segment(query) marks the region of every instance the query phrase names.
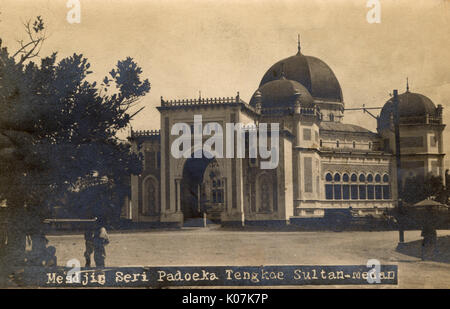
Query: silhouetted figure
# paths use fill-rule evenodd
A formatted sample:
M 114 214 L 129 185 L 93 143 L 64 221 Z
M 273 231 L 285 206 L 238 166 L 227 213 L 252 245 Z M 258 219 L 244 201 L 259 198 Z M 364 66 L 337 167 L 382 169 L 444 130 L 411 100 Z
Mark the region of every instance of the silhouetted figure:
M 28 260 L 27 258 L 29 264 L 35 266 L 47 266 L 51 267 L 53 266 L 57 266 L 56 249 L 54 246 L 47 246 L 49 241 L 46 237 L 43 232 L 39 232 L 33 234 L 27 235 L 27 241 L 32 248 L 28 255 Z
M 48 246 L 46 249 L 45 255 L 44 258 L 44 262 L 45 266 L 49 267 L 53 267 L 57 266 L 56 248 L 53 246 Z
M 45 259 L 47 248 L 48 240 L 42 232 L 38 232 L 30 235 L 27 235 L 27 240 L 31 246 L 32 249 L 28 255 L 28 263 L 35 266 L 44 266 L 45 264 Z
M 109 240 L 108 235 L 106 229 L 101 222 L 99 222 L 98 227 L 95 231 L 94 233 L 94 237 L 93 241 L 94 245 L 94 258 L 96 266 L 97 267 L 103 267 L 105 266 L 105 262 L 106 254 L 105 247 L 108 243 L 109 245 Z
M 446 169 L 445 174 L 445 184 L 443 184 L 447 187 L 449 187 L 450 185 L 450 170 L 448 169 Z
M 430 224 L 425 224 L 423 227 L 421 235 L 423 237 L 422 246 L 422 260 L 424 260 L 428 258 L 429 257 L 432 259 L 434 256 L 436 248 L 437 236 L 436 229 Z
M 86 267 L 91 267 L 91 255 L 93 254 L 94 250 L 94 231 L 91 229 L 87 229 L 84 235 L 85 243 L 85 249 L 84 256 L 86 261 L 85 266 Z
M 0 221 L 1 226 L 0 227 L 0 256 L 3 257 L 5 253 L 6 249 L 7 241 L 7 235 L 5 225 L 6 224 L 2 224 L 4 223 Z M 0 263 L 1 265 L 1 261 Z

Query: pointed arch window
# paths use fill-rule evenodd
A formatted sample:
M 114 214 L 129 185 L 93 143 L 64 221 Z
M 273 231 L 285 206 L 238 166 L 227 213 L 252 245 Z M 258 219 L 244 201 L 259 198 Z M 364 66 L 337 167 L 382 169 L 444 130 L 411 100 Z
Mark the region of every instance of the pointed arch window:
M 363 172 L 359 176 L 355 173 L 342 173 L 344 174 L 328 172 L 325 176 L 325 197 L 329 200 L 363 200 L 367 199 L 371 200 L 375 199 L 379 200 L 391 198 L 390 193 L 389 176 L 386 174 L 382 176 L 379 174 L 368 173 L 366 176 Z
M 375 199 L 380 200 L 383 198 L 382 189 L 382 185 L 380 184 L 381 180 L 381 176 L 380 174 L 376 174 L 375 177 Z
M 212 199 L 213 203 L 223 203 L 224 201 L 224 191 L 223 182 L 220 178 L 216 177 L 217 178 L 213 180 L 212 185 Z
M 344 173 L 342 177 L 343 184 L 342 187 L 342 198 L 345 200 L 349 200 L 350 198 L 350 190 L 349 179 L 349 175 L 346 173 Z
M 338 173 L 337 172 L 334 176 L 334 180 L 335 182 L 339 182 L 341 178 L 340 174 Z
M 386 174 L 384 174 L 382 179 L 382 183 L 383 199 L 391 199 L 390 186 L 389 180 L 389 176 Z
M 348 182 L 349 181 L 349 177 L 347 173 L 343 174 L 343 178 L 342 176 L 343 182 Z
M 333 177 L 331 173 L 327 173 L 325 177 L 326 182 L 328 182 L 325 185 L 325 193 L 326 199 L 333 199 L 333 186 L 331 183 L 333 179 Z
M 224 203 L 224 180 L 221 175 L 220 169 L 216 159 L 213 159 L 208 165 L 204 172 L 203 181 L 201 187 L 203 198 L 202 203 L 211 204 L 219 204 Z
M 356 184 L 357 182 L 358 177 L 357 176 L 355 173 L 353 173 L 350 178 L 351 183 L 350 187 L 351 193 L 351 199 L 353 200 L 357 200 L 359 195 L 358 194 L 358 185 Z
M 141 212 L 142 215 L 154 215 L 158 214 L 159 208 L 158 184 L 157 180 L 153 177 L 148 177 L 144 180 L 143 189 L 143 200 Z
M 258 212 L 265 213 L 269 213 L 273 212 L 273 201 L 274 197 L 273 190 L 273 181 L 271 176 L 266 173 L 262 173 L 258 178 L 257 186 L 258 186 L 257 200 Z

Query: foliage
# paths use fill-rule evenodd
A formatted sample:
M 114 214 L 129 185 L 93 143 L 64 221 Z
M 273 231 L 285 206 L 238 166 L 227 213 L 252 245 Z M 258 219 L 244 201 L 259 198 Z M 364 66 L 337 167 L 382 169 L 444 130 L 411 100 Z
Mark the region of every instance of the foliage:
M 129 112 L 136 102 L 150 90 L 150 84 L 147 79 L 141 80 L 142 70 L 130 57 L 118 62 L 100 84 L 88 81 L 87 77 L 92 73 L 88 60 L 81 55 L 76 54 L 58 61 L 56 53 L 41 59 L 39 65 L 29 59 L 36 56 L 45 37 L 42 33 L 45 28 L 42 20 L 39 16 L 33 24 L 29 22 L 25 26 L 30 41 L 26 43 L 20 42 L 21 46 L 17 52 L 10 54 L 0 41 L 0 159 L 2 163 L 0 167 L 0 200 L 6 199 L 9 207 L 24 207 L 41 215 L 55 205 L 70 207 L 70 212 L 81 216 L 94 213 L 101 216 L 103 207 L 109 207 L 116 202 L 126 193 L 128 184 L 127 177 L 132 173 L 140 173 L 140 159 L 130 152 L 129 146 L 117 139 L 117 133 L 128 126 L 131 118 Z
M 445 187 L 443 181 L 442 177 L 431 174 L 427 174 L 426 176 L 421 175 L 413 176 L 406 178 L 404 182 L 404 188 L 402 193 L 403 199 L 406 203 L 410 204 L 414 204 L 423 200 L 428 199 L 432 199 L 442 203 L 447 203 L 448 198 L 449 194 L 449 186 Z

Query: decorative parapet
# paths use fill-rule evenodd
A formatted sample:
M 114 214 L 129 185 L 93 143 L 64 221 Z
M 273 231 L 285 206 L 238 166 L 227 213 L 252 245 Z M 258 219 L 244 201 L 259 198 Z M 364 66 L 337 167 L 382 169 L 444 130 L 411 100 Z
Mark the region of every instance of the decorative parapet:
M 426 115 L 420 116 L 411 116 L 407 117 L 403 116 L 400 117 L 399 122 L 401 124 L 410 125 L 423 124 L 427 124 L 442 125 L 442 115 L 435 116 L 427 114 Z
M 319 110 L 315 107 L 310 108 L 302 107 L 301 106 L 300 113 L 302 115 L 307 115 L 316 116 L 320 116 L 321 114 Z
M 248 104 L 239 98 L 239 91 L 235 97 L 224 97 L 204 98 L 192 99 L 170 100 L 164 100 L 161 95 L 161 107 L 183 107 L 203 105 L 222 104 Z
M 229 106 L 240 106 L 246 110 L 257 115 L 260 115 L 260 113 L 257 109 L 241 99 L 238 91 L 236 97 L 224 97 L 204 98 L 192 99 L 170 100 L 165 100 L 161 96 L 161 106 L 157 107 L 158 110 L 176 109 L 183 108 L 192 108 Z
M 318 120 L 321 120 L 322 115 L 317 107 L 302 107 L 299 109 L 294 108 L 296 107 L 284 107 L 280 108 L 262 108 L 261 110 L 261 114 L 269 116 L 270 115 L 278 115 L 295 114 L 312 117 L 317 117 Z
M 139 137 L 143 137 L 158 138 L 160 137 L 160 130 L 139 130 L 135 131 L 131 130 L 130 137 L 131 139 Z

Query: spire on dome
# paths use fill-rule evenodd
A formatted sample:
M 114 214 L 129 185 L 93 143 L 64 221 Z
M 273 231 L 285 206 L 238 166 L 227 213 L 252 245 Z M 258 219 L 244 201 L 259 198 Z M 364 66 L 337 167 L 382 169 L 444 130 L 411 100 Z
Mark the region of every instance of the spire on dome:
M 281 65 L 281 70 L 280 79 L 286 79 L 285 70 L 285 66 L 283 62 Z
M 301 54 L 301 47 L 300 40 L 300 36 L 298 33 L 298 50 L 297 55 Z
M 406 92 L 409 92 L 409 81 L 407 76 L 406 81 Z

